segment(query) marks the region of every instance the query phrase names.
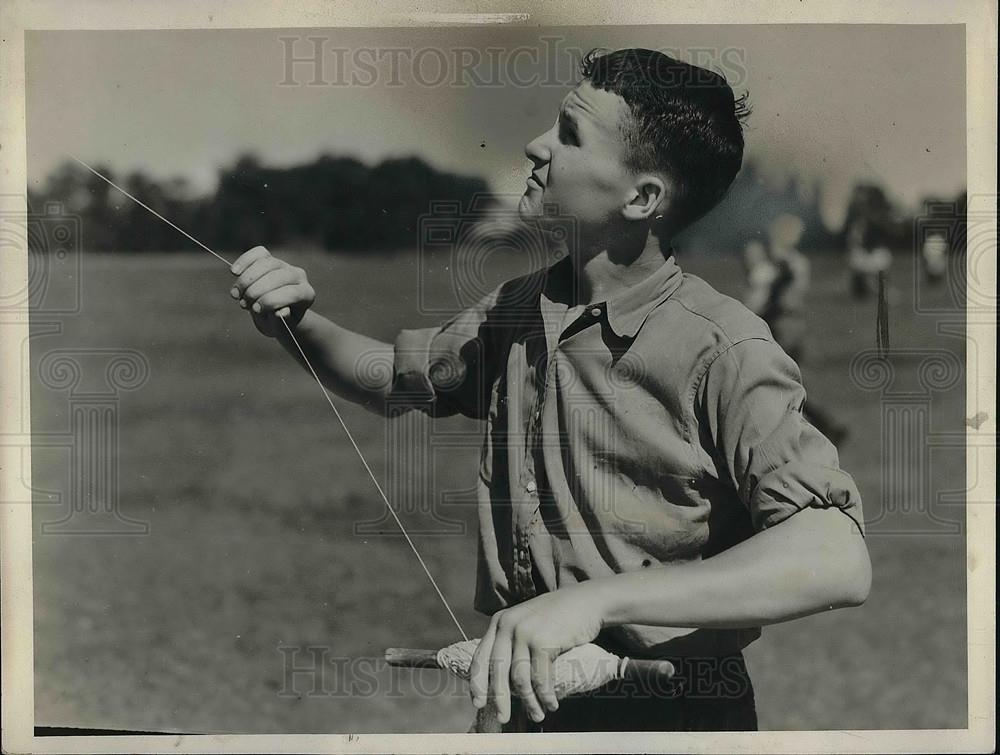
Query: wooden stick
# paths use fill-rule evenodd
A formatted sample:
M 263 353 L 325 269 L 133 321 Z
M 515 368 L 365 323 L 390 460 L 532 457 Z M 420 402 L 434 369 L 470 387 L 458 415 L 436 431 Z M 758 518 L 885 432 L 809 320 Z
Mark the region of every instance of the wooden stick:
M 667 683 L 677 672 L 671 661 L 651 659 L 635 659 L 629 658 L 625 664 L 624 673 L 624 678 L 648 685 L 655 686 Z M 388 648 L 385 652 L 385 659 L 389 665 L 400 667 L 423 668 L 441 668 L 437 658 L 437 651 L 425 649 L 397 648 Z
M 624 678 L 632 680 L 657 689 L 662 689 L 662 685 L 668 683 L 677 672 L 671 661 L 650 659 L 636 659 L 628 658 L 623 671 Z
M 424 649 L 396 648 L 388 648 L 385 652 L 385 659 L 391 666 L 418 668 L 441 668 L 437 658 L 437 651 Z

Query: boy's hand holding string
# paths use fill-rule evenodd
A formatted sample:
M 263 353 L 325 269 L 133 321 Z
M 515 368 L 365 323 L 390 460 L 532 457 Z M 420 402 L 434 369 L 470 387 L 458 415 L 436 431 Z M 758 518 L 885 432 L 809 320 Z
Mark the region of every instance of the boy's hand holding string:
M 392 364 L 394 351 L 393 346 L 340 327 L 311 309 L 315 299 L 315 291 L 309 282 L 305 271 L 273 256 L 264 246 L 257 246 L 244 253 L 232 264 L 231 271 L 236 278 L 229 294 L 248 310 L 258 331 L 266 336 L 276 338 L 297 361 L 305 366 L 302 357 L 279 318 L 283 319 L 295 333 L 295 337 L 324 386 L 336 394 L 378 413 L 384 410 L 391 379 L 383 371 L 362 369 L 363 364 Z

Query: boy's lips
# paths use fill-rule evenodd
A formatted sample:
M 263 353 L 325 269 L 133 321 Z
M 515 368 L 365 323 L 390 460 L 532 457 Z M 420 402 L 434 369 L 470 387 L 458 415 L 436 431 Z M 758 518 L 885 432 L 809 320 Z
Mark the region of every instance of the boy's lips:
M 533 174 L 530 174 L 526 182 L 529 186 L 541 189 L 544 188 L 544 185 L 538 177 Z

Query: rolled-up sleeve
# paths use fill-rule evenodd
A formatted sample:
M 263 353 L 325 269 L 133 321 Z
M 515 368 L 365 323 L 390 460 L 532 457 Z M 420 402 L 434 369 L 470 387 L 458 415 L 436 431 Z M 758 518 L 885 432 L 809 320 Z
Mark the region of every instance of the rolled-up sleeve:
M 495 291 L 439 327 L 402 330 L 395 339 L 392 387 L 388 402 L 395 412 L 418 409 L 434 416 L 447 416 L 459 413 L 476 418 L 485 417 L 488 411 L 495 366 L 493 312 L 499 294 Z
M 775 342 L 761 338 L 751 338 L 729 345 L 711 360 L 697 388 L 697 400 L 704 439 L 710 443 L 721 474 L 727 475 L 750 512 L 754 528 L 758 531 L 778 523 L 805 507 L 836 508 L 852 519 L 863 534 L 864 528 L 860 494 L 852 477 L 841 469 L 836 447 L 803 417 L 802 410 L 806 395 L 797 365 Z
M 428 356 L 430 345 L 437 334 L 441 332 L 441 327 L 419 329 L 406 329 L 401 331 L 395 340 L 393 374 L 391 398 L 395 403 L 403 403 L 405 399 L 411 401 L 416 405 L 427 405 L 435 400 L 435 392 L 429 378 Z

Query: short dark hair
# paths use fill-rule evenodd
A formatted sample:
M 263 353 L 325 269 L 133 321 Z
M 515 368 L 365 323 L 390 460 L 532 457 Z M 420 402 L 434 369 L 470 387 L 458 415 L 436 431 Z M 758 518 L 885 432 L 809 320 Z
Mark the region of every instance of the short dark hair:
M 683 62 L 658 51 L 644 49 L 598 50 L 588 52 L 581 63 L 581 74 L 592 86 L 621 96 L 630 107 L 631 117 L 622 127 L 628 166 L 635 171 L 661 170 L 674 182 L 676 194 L 670 214 L 673 222 L 682 227 L 689 225 L 709 211 L 722 199 L 741 167 L 744 148 L 743 125 L 750 112 L 746 92 L 737 99 L 725 78 L 718 73 Z

